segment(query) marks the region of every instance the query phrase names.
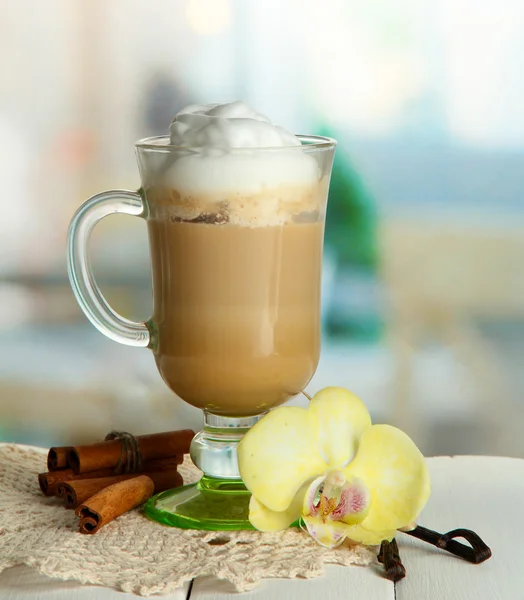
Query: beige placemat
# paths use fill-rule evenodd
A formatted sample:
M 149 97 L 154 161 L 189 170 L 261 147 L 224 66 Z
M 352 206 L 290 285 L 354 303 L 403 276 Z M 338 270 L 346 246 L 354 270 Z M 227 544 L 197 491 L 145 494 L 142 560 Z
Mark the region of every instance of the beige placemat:
M 374 549 L 345 545 L 333 550 L 327 550 L 319 546 L 306 534 L 295 529 L 273 534 L 251 531 L 229 532 L 211 532 L 171 528 L 149 521 L 137 510 L 125 514 L 91 536 L 78 533 L 78 521 L 73 512 L 65 509 L 56 498 L 46 498 L 40 493 L 36 474 L 46 470 L 46 457 L 41 449 L 8 444 L 0 446 L 0 572 L 7 567 L 26 564 L 51 577 L 112 587 L 144 596 L 167 593 L 198 576 L 211 575 L 230 581 L 239 592 L 251 589 L 259 580 L 270 577 L 289 578 L 297 577 L 310 578 L 322 575 L 326 563 L 342 565 L 367 565 L 376 561 Z M 187 458 L 180 470 L 186 483 L 197 480 L 200 473 Z

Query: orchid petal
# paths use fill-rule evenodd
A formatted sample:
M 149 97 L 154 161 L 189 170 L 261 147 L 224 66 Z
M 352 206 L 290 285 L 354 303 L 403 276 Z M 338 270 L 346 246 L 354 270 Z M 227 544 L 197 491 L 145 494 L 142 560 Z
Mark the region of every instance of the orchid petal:
M 397 428 L 387 425 L 375 425 L 363 431 L 356 457 L 344 470 L 346 478 L 358 477 L 365 483 L 371 494 L 371 507 L 368 515 L 361 524 L 365 535 L 365 530 L 372 532 L 391 532 L 407 525 L 415 520 L 426 503 L 430 493 L 430 486 L 428 470 L 423 456 L 410 438 Z M 351 535 L 351 539 L 361 541 Z
M 338 505 L 332 513 L 331 518 L 343 521 L 349 525 L 354 525 L 363 521 L 369 512 L 371 505 L 371 498 L 370 493 L 366 485 L 358 478 L 354 478 L 352 481 L 344 486 Z
M 347 529 L 347 538 L 353 541 L 366 545 L 379 545 L 384 540 L 390 541 L 396 536 L 396 530 L 378 531 L 370 531 L 364 528 L 360 523 Z
M 342 388 L 330 387 L 323 389 L 314 396 L 307 410 L 319 421 L 319 438 L 321 451 L 327 464 L 333 468 L 341 468 L 347 465 L 356 453 L 359 439 L 363 431 L 371 426 L 371 418 L 363 402 L 353 393 Z
M 343 543 L 347 535 L 349 529 L 348 525 L 340 521 L 323 521 L 321 518 L 312 516 L 304 516 L 303 520 L 306 526 L 308 532 L 316 542 L 325 547 L 329 548 L 333 548 Z
M 274 511 L 269 509 L 260 502 L 252 495 L 250 500 L 249 511 L 249 519 L 251 523 L 257 530 L 267 532 L 273 532 L 280 531 L 288 527 L 299 518 L 303 499 L 310 482 L 306 482 L 297 493 L 288 508 L 283 511 Z
M 318 500 L 319 490 L 320 486 L 326 478 L 326 475 L 322 475 L 314 480 L 309 486 L 306 491 L 304 498 L 302 510 L 305 515 L 314 513 L 316 509 L 316 501 Z
M 327 466 L 320 452 L 318 440 L 318 424 L 316 418 L 309 410 L 296 407 L 281 407 L 270 412 L 259 421 L 245 434 L 238 447 L 238 461 L 240 473 L 244 483 L 260 503 L 270 510 L 279 512 L 287 510 L 301 486 L 305 483 L 326 470 Z

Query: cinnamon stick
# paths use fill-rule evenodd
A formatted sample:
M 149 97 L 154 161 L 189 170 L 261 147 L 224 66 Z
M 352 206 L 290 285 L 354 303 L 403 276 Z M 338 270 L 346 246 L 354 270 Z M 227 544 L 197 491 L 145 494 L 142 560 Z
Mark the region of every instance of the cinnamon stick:
M 49 471 L 55 471 L 59 469 L 63 469 L 68 467 L 68 454 L 72 449 L 71 445 L 66 447 L 51 447 L 48 453 L 47 464 Z
M 136 477 L 136 474 L 129 474 L 115 476 L 90 479 L 84 479 L 59 483 L 57 495 L 65 500 L 65 504 L 66 508 L 75 508 L 89 499 L 102 490 L 116 483 L 128 480 Z M 183 485 L 182 475 L 175 470 L 170 471 L 149 472 L 141 474 L 148 477 L 153 481 L 155 494 L 160 492 Z
M 123 467 L 126 463 L 126 456 L 122 452 L 122 442 L 117 439 L 89 445 L 75 446 L 68 454 L 68 463 L 75 473 L 85 473 L 108 468 L 113 470 L 120 461 Z M 191 429 L 140 436 L 136 436 L 143 462 L 155 459 L 160 459 L 188 453 L 191 441 L 195 434 Z
M 61 488 L 61 484 L 56 485 L 55 496 L 61 499 L 65 499 L 66 495 L 66 490 Z
M 147 476 L 141 475 L 111 485 L 94 495 L 76 509 L 75 514 L 80 517 L 79 532 L 85 534 L 94 534 L 102 527 L 117 517 L 145 502 L 154 493 L 154 482 Z
M 65 469 L 38 474 L 39 485 L 42 492 L 45 496 L 53 496 L 58 494 L 58 484 L 68 481 L 73 481 L 87 479 L 95 479 L 103 477 L 109 477 L 114 475 L 113 469 L 106 468 L 91 472 L 77 474 L 71 469 Z M 168 458 L 152 460 L 145 463 L 142 468 L 144 472 L 169 471 L 176 470 L 177 466 L 183 462 L 183 455 L 179 454 Z

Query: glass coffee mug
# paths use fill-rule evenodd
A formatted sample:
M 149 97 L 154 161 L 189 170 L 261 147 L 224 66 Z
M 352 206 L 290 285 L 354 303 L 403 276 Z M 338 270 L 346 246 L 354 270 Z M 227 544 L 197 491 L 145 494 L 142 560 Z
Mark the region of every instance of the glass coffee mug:
M 205 473 L 199 482 L 158 494 L 146 503 L 145 512 L 151 518 L 166 524 L 186 528 L 218 530 L 251 528 L 248 519 L 249 494 L 241 480 L 237 463 L 237 444 L 245 433 L 264 413 L 301 392 L 312 378 L 318 364 L 320 348 L 320 293 L 322 254 L 327 195 L 336 142 L 328 137 L 300 136 L 300 147 L 232 149 L 224 157 L 235 166 L 231 176 L 224 175 L 220 155 L 202 160 L 201 150 L 171 146 L 168 137 L 147 138 L 135 144 L 143 187 L 138 192 L 115 190 L 93 196 L 80 207 L 71 221 L 68 242 L 68 274 L 78 303 L 94 326 L 111 339 L 127 345 L 149 348 L 154 354 L 158 369 L 167 386 L 186 402 L 204 410 L 204 428 L 191 442 L 191 459 Z M 89 236 L 95 224 L 106 216 L 116 212 L 145 218 L 149 233 L 153 286 L 153 316 L 145 323 L 133 322 L 116 313 L 106 302 L 94 280 L 88 254 Z M 202 171 L 202 180 L 188 190 L 187 175 L 196 164 Z

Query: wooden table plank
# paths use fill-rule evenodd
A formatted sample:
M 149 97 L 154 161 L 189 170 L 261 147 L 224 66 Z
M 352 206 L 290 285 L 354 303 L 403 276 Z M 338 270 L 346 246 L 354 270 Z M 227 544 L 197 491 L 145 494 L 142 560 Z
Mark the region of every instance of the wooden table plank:
M 80 584 L 74 581 L 64 581 L 50 578 L 39 573 L 35 569 L 25 566 L 19 566 L 6 569 L 0 574 L 0 600 L 138 600 L 139 596 L 100 586 Z M 169 594 L 162 596 L 162 600 L 186 600 L 189 588 L 189 584 Z
M 321 598 L 332 600 L 394 600 L 394 585 L 382 577 L 379 569 L 367 567 L 346 567 L 327 565 L 325 575 L 321 577 L 307 580 L 299 579 L 271 579 L 262 581 L 254 590 L 240 594 L 235 591 L 232 585 L 228 582 L 209 577 L 195 579 L 190 596 L 191 600 L 288 600 L 298 598 L 302 600 L 317 600 Z
M 396 585 L 396 600 L 524 600 L 524 459 L 480 457 L 443 457 L 428 459 L 433 487 L 432 495 L 419 521 L 423 525 L 443 533 L 460 527 L 475 530 L 493 551 L 493 557 L 481 565 L 474 565 L 399 533 L 398 538 L 401 556 L 407 571 L 407 577 Z

